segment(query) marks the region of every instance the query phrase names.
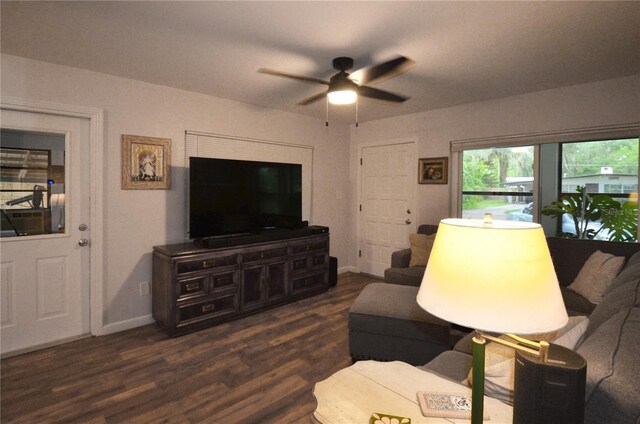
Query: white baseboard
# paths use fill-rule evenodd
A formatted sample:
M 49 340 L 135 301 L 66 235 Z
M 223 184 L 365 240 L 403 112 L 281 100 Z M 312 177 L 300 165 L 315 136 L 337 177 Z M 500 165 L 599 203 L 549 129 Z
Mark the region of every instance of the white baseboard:
M 348 272 L 352 272 L 356 273 L 358 272 L 357 267 L 353 266 L 344 266 L 346 267 L 342 267 L 338 268 L 337 273 L 340 274 Z
M 102 335 L 110 334 L 154 323 L 155 322 L 151 314 L 146 315 L 110 324 L 104 325 Z

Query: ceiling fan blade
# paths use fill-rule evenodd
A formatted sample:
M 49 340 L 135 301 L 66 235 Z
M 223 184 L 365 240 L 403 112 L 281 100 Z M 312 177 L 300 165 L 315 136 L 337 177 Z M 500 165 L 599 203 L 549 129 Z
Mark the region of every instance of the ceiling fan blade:
M 297 105 L 307 105 L 317 101 L 321 99 L 326 96 L 327 92 L 326 91 L 307 98 L 297 103 Z
M 304 82 L 308 83 L 329 85 L 329 82 L 317 78 L 301 76 L 286 73 L 274 70 L 264 68 L 260 68 L 257 72 L 276 76 L 283 77 L 293 79 Z
M 415 65 L 415 61 L 403 56 L 399 57 L 375 66 L 361 69 L 350 74 L 348 78 L 362 85 L 377 82 L 399 75 L 407 71 Z
M 404 97 L 387 91 L 380 90 L 375 88 L 364 86 L 358 87 L 358 92 L 360 96 L 371 98 L 387 101 L 396 102 L 400 103 L 405 101 L 409 99 L 408 97 Z

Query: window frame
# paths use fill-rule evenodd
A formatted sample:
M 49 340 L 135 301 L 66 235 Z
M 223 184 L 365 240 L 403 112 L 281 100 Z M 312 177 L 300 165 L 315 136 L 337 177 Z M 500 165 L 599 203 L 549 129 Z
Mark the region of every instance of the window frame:
M 630 138 L 640 138 L 640 122 L 628 124 L 574 129 L 536 133 L 470 139 L 454 140 L 450 142 L 450 158 L 452 173 L 449 208 L 450 216 L 461 217 L 462 213 L 463 151 L 493 148 L 504 148 L 524 146 L 534 146 L 534 170 L 533 211 L 534 221 L 540 222 L 548 236 L 556 233 L 557 223 L 555 219 L 540 215 L 540 204 L 545 205 L 560 198 L 561 194 L 561 164 L 562 156 L 561 147 L 562 143 L 597 141 Z M 554 176 L 549 168 L 550 162 L 554 167 Z M 640 241 L 640 224 L 636 238 Z M 637 180 L 640 188 L 640 172 Z M 555 155 L 555 164 L 551 162 Z M 640 211 L 637 218 L 640 223 Z M 640 153 L 638 160 L 640 165 Z M 605 193 L 609 195 L 616 193 Z

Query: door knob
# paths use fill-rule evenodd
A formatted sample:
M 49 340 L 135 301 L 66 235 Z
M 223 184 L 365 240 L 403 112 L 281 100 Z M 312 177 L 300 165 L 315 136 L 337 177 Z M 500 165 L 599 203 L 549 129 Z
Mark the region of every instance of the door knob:
M 411 220 L 410 219 L 406 219 L 405 222 L 407 224 L 411 224 Z
M 88 245 L 89 243 L 90 242 L 86 239 L 81 239 L 78 241 L 78 245 L 83 247 Z
M 406 213 L 408 214 L 411 214 L 411 210 L 409 209 L 408 208 Z

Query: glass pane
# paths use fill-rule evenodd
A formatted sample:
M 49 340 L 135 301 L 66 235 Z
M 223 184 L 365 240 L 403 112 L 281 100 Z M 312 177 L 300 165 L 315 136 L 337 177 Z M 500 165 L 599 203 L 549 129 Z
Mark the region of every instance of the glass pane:
M 576 223 L 571 215 L 565 213 L 562 217 L 561 233 L 576 235 L 580 232 L 580 237 L 619 241 L 635 241 L 637 237 L 638 193 L 638 162 L 640 141 L 637 137 L 632 139 L 605 140 L 586 142 L 564 143 L 562 147 L 562 191 L 566 196 L 577 192 L 577 187 L 584 187 L 593 207 L 600 211 L 601 218 L 584 223 L 579 217 L 576 230 Z
M 2 129 L 0 135 L 0 208 L 1 214 L 0 237 L 28 236 L 64 232 L 64 214 L 65 136 L 60 134 L 51 134 Z
M 534 159 L 534 146 L 524 146 L 520 147 L 497 148 L 463 151 L 463 172 L 462 185 L 463 195 L 462 214 L 463 218 L 482 218 L 485 213 L 492 213 L 495 219 L 508 219 L 526 221 L 533 221 L 532 211 L 534 175 L 533 163 Z
M 521 196 L 496 196 L 474 195 L 463 195 L 463 205 L 462 218 L 474 218 L 479 219 L 483 218 L 485 213 L 491 213 L 494 219 L 524 221 L 533 222 L 533 195 Z
M 614 140 L 568 143 L 562 144 L 562 193 L 574 193 L 579 185 L 585 187 L 588 193 L 630 194 L 638 192 L 638 171 L 639 139 L 635 138 Z

